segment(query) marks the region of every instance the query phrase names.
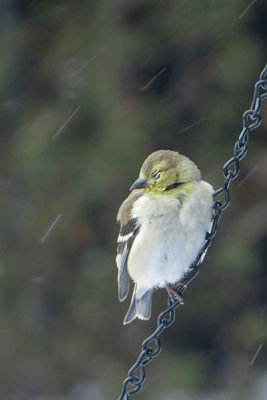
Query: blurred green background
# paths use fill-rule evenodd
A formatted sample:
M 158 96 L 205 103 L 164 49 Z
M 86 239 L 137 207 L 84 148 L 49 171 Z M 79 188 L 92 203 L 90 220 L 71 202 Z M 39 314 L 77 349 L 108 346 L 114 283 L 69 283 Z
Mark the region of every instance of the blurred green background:
M 126 197 L 144 159 L 149 153 L 160 148 L 177 150 L 193 159 L 203 172 L 203 177 L 217 188 L 223 184 L 222 165 L 231 155 L 242 126 L 242 113 L 249 107 L 255 83 L 266 61 L 267 5 L 265 1 L 225 0 L 135 0 L 89 0 L 75 1 L 2 0 L 0 4 L 0 111 L 1 121 L 0 216 L 0 399 L 25 400 L 109 400 L 117 398 L 124 378 L 139 353 L 142 340 L 155 328 L 157 314 L 165 308 L 167 297 L 164 290 L 154 294 L 153 315 L 149 322 L 138 321 L 123 327 L 122 320 L 130 302 L 119 303 L 117 295 L 115 257 L 117 232 L 116 214 L 121 201 Z M 262 112 L 262 126 L 251 135 L 248 156 L 241 162 L 241 174 L 231 187 L 231 204 L 220 221 L 218 233 L 198 276 L 185 293 L 185 305 L 177 311 L 175 324 L 162 335 L 163 352 L 147 369 L 148 376 L 142 393 L 135 396 L 141 400 L 264 400 L 267 392 L 267 370 L 266 221 L 267 151 L 266 147 L 267 105 L 265 101 Z

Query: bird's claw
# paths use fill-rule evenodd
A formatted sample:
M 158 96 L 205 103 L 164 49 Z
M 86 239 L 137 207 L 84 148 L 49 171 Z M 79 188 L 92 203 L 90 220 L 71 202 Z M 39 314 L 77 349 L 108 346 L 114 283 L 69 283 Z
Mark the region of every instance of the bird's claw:
M 179 293 L 178 292 L 179 285 L 174 285 L 168 284 L 166 287 L 166 289 L 168 293 L 170 299 L 172 303 L 179 301 L 180 304 L 184 304 L 183 296 Z

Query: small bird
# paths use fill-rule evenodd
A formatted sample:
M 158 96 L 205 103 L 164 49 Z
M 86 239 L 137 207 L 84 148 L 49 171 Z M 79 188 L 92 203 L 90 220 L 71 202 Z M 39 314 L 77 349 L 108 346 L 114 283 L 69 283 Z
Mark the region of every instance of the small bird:
M 147 157 L 141 168 L 139 177 L 130 188 L 131 193 L 123 202 L 118 210 L 117 220 L 120 224 L 116 262 L 118 269 L 118 292 L 119 300 L 122 301 L 126 298 L 129 291 L 129 275 L 135 284 L 130 306 L 123 323 L 128 324 L 136 318 L 148 320 L 151 314 L 152 294 L 153 290 L 159 288 L 166 288 L 172 301 L 182 300 L 176 289 L 198 254 L 205 242 L 205 237 L 211 226 L 213 203 L 213 187 L 205 181 L 201 180 L 201 173 L 195 164 L 187 157 L 175 151 L 165 150 L 158 150 Z

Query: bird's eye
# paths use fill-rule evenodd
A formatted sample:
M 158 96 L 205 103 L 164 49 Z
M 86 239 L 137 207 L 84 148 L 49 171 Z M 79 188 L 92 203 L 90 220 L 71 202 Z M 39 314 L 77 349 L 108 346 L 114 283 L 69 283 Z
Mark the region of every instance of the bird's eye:
M 160 178 L 160 172 L 158 171 L 154 173 L 153 172 L 152 177 L 156 180 Z

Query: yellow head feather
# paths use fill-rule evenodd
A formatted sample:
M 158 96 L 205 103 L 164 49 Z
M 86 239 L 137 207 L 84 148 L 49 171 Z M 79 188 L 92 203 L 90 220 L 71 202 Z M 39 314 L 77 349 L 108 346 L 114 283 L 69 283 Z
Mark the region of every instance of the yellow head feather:
M 146 192 L 161 192 L 170 190 L 176 188 L 180 185 L 196 182 L 201 179 L 201 173 L 195 164 L 187 157 L 182 155 L 177 152 L 168 150 L 159 150 L 149 155 L 143 164 L 140 171 L 139 180 L 146 182 L 143 186 Z

